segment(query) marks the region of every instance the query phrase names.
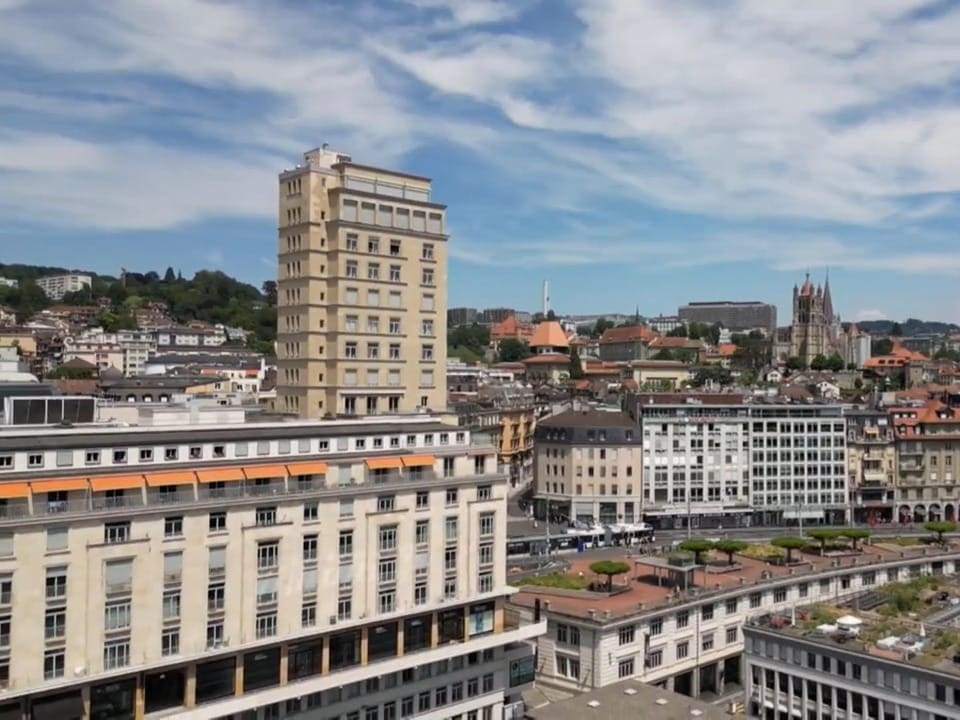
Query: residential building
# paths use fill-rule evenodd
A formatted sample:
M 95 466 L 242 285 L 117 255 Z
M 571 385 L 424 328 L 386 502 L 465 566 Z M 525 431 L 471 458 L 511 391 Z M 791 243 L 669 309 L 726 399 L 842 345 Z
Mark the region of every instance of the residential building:
M 323 148 L 307 151 L 302 165 L 279 174 L 278 378 L 276 410 L 304 417 L 421 412 L 446 406 L 446 249 L 445 206 L 432 201 L 430 178 L 356 164 L 349 156 Z
M 686 324 L 694 322 L 710 325 L 718 324 L 734 332 L 748 332 L 752 330 L 760 330 L 768 336 L 772 335 L 777 326 L 777 314 L 775 305 L 756 301 L 707 301 L 703 302 L 691 302 L 679 308 L 678 317 Z
M 502 321 L 493 324 L 490 328 L 490 343 L 494 350 L 499 351 L 499 346 L 502 341 L 509 339 L 529 343 L 533 336 L 535 331 L 535 327 L 531 322 L 524 323 L 519 321 L 516 315 L 510 315 Z
M 60 300 L 68 293 L 81 291 L 92 286 L 92 275 L 79 273 L 71 273 L 67 274 L 39 277 L 34 281 L 50 300 Z
M 892 522 L 895 518 L 894 512 L 897 471 L 893 427 L 886 412 L 870 408 L 855 408 L 846 410 L 844 414 L 847 431 L 847 461 L 853 520 L 860 523 L 881 523 Z
M 108 718 L 122 720 L 160 715 L 185 720 L 228 718 L 469 716 L 489 719 L 511 713 L 534 675 L 530 641 L 545 630 L 545 622 L 524 622 L 505 608 L 506 478 L 497 472 L 493 448 L 475 444 L 468 433 L 426 416 L 392 420 L 192 424 L 188 421 L 166 426 L 87 426 L 82 429 L 8 428 L 0 432 L 0 673 L 0 718 Z
M 645 325 L 631 325 L 611 328 L 604 331 L 598 342 L 599 358 L 605 361 L 622 361 L 645 360 L 650 359 L 649 343 L 659 335 Z
M 492 324 L 499 323 L 518 312 L 511 308 L 498 307 L 500 308 L 489 308 L 481 310 L 479 314 L 479 322 L 483 324 Z
M 537 687 L 552 688 L 569 693 L 604 688 L 631 678 L 695 698 L 703 695 L 741 700 L 741 686 L 749 682 L 751 659 L 744 668 L 744 635 L 752 636 L 750 619 L 773 612 L 788 615 L 794 607 L 817 601 L 835 603 L 875 590 L 888 583 L 928 575 L 948 576 L 960 570 L 960 553 L 955 548 L 948 551 L 916 548 L 893 552 L 867 546 L 860 557 L 838 559 L 807 555 L 801 565 L 786 567 L 737 555 L 738 571 L 709 573 L 708 580 L 683 589 L 676 578 L 691 574 L 691 566 L 673 566 L 666 557 L 642 555 L 626 559 L 632 567 L 630 582 L 614 594 L 525 586 L 509 601 L 525 618 L 547 618 L 548 631 L 538 639 Z M 573 558 L 571 572 L 590 576 L 589 561 Z M 703 571 L 699 567 L 691 576 L 699 579 Z M 797 664 L 788 653 L 784 662 Z
M 642 444 L 639 427 L 623 412 L 575 408 L 541 420 L 537 425 L 535 433 L 534 464 L 535 515 L 542 520 L 548 517 L 584 523 L 631 523 L 639 521 L 643 513 L 642 484 Z
M 13 308 L 4 305 L 0 305 L 0 327 L 8 327 L 16 325 L 16 314 Z
M 895 406 L 888 409 L 893 428 L 896 447 L 898 488 L 896 493 L 897 515 L 901 522 L 936 520 L 956 521 L 960 507 L 960 497 L 957 490 L 957 482 L 960 466 L 960 407 L 948 405 L 942 399 L 933 399 L 914 406 Z
M 872 346 L 871 337 L 868 333 L 861 331 L 856 324 L 852 324 L 847 330 L 848 342 L 848 356 L 846 359 L 848 364 L 852 364 L 856 368 L 863 368 L 865 364 L 872 356 Z
M 863 598 L 865 605 L 849 601 L 838 608 L 835 603 L 803 606 L 790 612 L 780 611 L 756 617 L 744 625 L 745 692 L 747 717 L 773 720 L 780 717 L 821 718 L 913 718 L 917 720 L 938 720 L 956 717 L 960 699 L 960 659 L 952 620 L 958 610 L 938 599 L 955 600 L 960 590 L 950 579 L 937 578 L 942 589 L 937 593 L 929 592 L 934 602 L 918 604 L 917 612 L 904 613 L 899 606 L 868 595 Z M 913 585 L 930 586 L 918 577 Z
M 537 415 L 536 402 L 533 392 L 523 386 L 505 385 L 485 385 L 472 401 L 457 403 L 454 407 L 458 425 L 471 430 L 474 438 L 485 437 L 497 451 L 497 463 L 509 476 L 511 490 L 525 486 L 533 478 L 533 461 L 534 433 Z
M 645 322 L 646 326 L 658 333 L 665 334 L 685 326 L 685 324 L 679 315 L 671 316 L 658 315 L 657 317 L 646 318 Z
M 160 328 L 155 331 L 156 345 L 169 351 L 176 348 L 189 347 L 217 347 L 222 345 L 228 340 L 223 326 L 209 326 L 197 327 L 169 326 Z
M 476 308 L 464 307 L 459 307 L 455 308 L 451 308 L 447 310 L 447 327 L 455 327 L 461 325 L 467 325 L 472 324 L 478 321 L 479 315 Z
M 17 288 L 19 287 L 19 280 L 4 277 L 0 277 L 0 287 Z
M 69 335 L 63 338 L 63 353 L 64 363 L 76 357 L 85 360 L 102 370 L 112 366 L 126 375 L 130 376 L 144 374 L 149 357 L 157 351 L 157 339 L 153 333 L 136 330 L 120 330 L 112 333 L 104 332 L 102 328 L 94 328 L 75 335 Z
M 698 404 L 696 396 L 674 396 L 638 395 L 636 405 L 643 445 L 643 519 L 659 528 L 728 528 L 751 525 L 754 508 L 751 503 L 750 409 L 739 396 L 727 396 L 728 405 Z

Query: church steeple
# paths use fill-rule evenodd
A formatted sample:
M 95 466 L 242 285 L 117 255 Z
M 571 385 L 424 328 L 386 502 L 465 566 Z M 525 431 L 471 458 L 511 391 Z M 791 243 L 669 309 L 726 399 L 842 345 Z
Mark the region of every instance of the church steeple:
M 827 268 L 826 272 L 823 295 L 823 307 L 825 320 L 828 324 L 832 324 L 835 322 L 835 318 L 829 284 L 829 268 Z

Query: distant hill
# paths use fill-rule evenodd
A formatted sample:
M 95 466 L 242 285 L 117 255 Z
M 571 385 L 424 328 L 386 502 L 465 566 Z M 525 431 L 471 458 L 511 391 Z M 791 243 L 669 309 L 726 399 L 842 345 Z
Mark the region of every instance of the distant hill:
M 910 318 L 901 323 L 891 320 L 862 321 L 856 323 L 860 329 L 870 334 L 883 335 L 890 334 L 895 325 L 899 324 L 903 336 L 928 335 L 940 335 L 960 332 L 960 328 L 957 324 L 935 321 L 925 321 L 914 318 Z
M 169 267 L 162 275 L 156 272 L 126 272 L 124 283 L 116 278 L 83 270 L 16 264 L 0 264 L 0 277 L 19 280 L 19 288 L 0 287 L 0 304 L 13 307 L 19 320 L 49 306 L 51 302 L 35 283 L 37 277 L 74 272 L 90 274 L 93 278 L 93 288 L 75 293 L 68 293 L 61 302 L 76 305 L 94 305 L 101 296 L 110 299 L 110 310 L 102 313 L 98 320 L 109 329 L 134 327 L 133 314 L 138 307 L 152 301 L 165 302 L 174 320 L 181 323 L 195 320 L 241 328 L 254 332 L 251 344 L 264 352 L 272 352 L 272 343 L 276 336 L 276 283 L 268 280 L 261 290 L 219 271 L 200 270 L 190 279 L 186 279 Z

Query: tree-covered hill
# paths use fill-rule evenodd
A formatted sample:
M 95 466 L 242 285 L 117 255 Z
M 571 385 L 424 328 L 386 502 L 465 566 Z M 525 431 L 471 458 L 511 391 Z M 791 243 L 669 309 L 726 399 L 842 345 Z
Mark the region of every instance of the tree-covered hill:
M 37 277 L 71 272 L 85 272 L 93 277 L 93 287 L 76 293 L 68 293 L 60 303 L 76 305 L 94 305 L 101 298 L 108 298 L 111 306 L 97 318 L 109 329 L 134 328 L 136 310 L 148 303 L 158 301 L 166 304 L 173 319 L 179 323 L 197 320 L 242 328 L 253 332 L 250 344 L 264 352 L 271 352 L 276 333 L 276 284 L 272 281 L 265 282 L 262 290 L 217 271 L 200 270 L 190 279 L 183 278 L 170 267 L 161 275 L 153 271 L 144 273 L 127 272 L 123 280 L 86 271 L 40 266 L 0 264 L 0 277 L 19 280 L 19 288 L 0 287 L 0 304 L 12 307 L 20 320 L 52 304 L 35 283 Z

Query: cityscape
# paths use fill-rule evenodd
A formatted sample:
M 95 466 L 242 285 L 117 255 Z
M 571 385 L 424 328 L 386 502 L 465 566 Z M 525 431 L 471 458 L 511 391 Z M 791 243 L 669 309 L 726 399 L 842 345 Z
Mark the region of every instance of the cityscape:
M 257 270 L 231 273 L 220 251 L 198 257 L 175 250 L 193 211 L 158 161 L 169 192 L 151 193 L 143 228 L 85 221 L 102 206 L 67 213 L 79 232 L 150 232 L 150 248 L 127 241 L 78 256 L 59 250 L 61 227 L 27 224 L 9 200 L 0 201 L 0 302 L 0 720 L 581 720 L 584 716 L 660 720 L 943 720 L 960 717 L 960 336 L 953 239 L 936 250 L 877 235 L 873 256 L 808 237 L 808 252 L 765 253 L 732 240 L 712 260 L 683 263 L 669 242 L 609 260 L 603 229 L 551 247 L 523 235 L 479 254 L 475 220 L 491 208 L 482 171 L 466 186 L 471 161 L 436 139 L 434 165 L 400 140 L 401 106 L 375 102 L 371 87 L 402 82 L 396 68 L 378 77 L 301 48 L 297 24 L 319 17 L 280 2 L 271 14 L 239 4 L 186 0 L 177 7 L 77 8 L 78 33 L 51 29 L 52 55 L 76 48 L 78 71 L 103 82 L 103 96 L 132 92 L 115 73 L 142 74 L 158 114 L 172 88 L 152 85 L 152 62 L 169 75 L 195 72 L 195 87 L 257 97 L 195 99 L 180 86 L 170 142 L 201 114 L 230 124 L 276 82 L 254 62 L 280 38 L 292 44 L 269 69 L 287 83 L 329 74 L 321 117 L 276 114 L 269 163 L 224 166 L 204 191 L 230 193 L 231 175 L 259 174 L 202 233 L 241 234 L 244 209 L 268 205 L 269 235 L 257 238 Z M 582 88 L 593 65 L 571 82 L 570 104 L 550 104 L 552 84 L 526 97 L 525 61 L 543 70 L 555 56 L 541 47 L 554 8 L 486 0 L 367 0 L 325 7 L 347 32 L 369 26 L 363 49 L 447 92 L 499 103 L 513 123 L 599 133 L 578 102 L 597 102 L 595 122 L 625 116 Z M 866 182 L 848 173 L 833 206 L 809 185 L 788 193 L 770 172 L 747 184 L 720 177 L 738 214 L 833 213 L 822 225 L 889 224 L 889 231 L 936 235 L 951 217 L 947 202 L 913 205 L 919 193 L 956 192 L 917 181 L 903 158 L 885 219 L 864 221 Z M 916 1 L 900 11 L 797 11 L 783 29 L 812 43 L 816 27 L 847 47 L 833 23 L 849 23 L 860 56 L 909 21 L 920 45 L 940 48 L 930 22 L 953 23 L 960 10 Z M 658 27 L 681 44 L 721 31 L 680 32 L 715 15 L 585 1 L 575 4 L 576 29 L 597 32 L 633 64 L 650 57 L 614 27 Z M 1 52 L 23 89 L 0 88 L 0 106 L 38 113 L 32 51 L 2 26 L 36 33 L 47 14 L 16 0 L 0 7 Z M 170 38 L 174 26 L 187 34 L 183 67 L 158 46 L 147 65 L 131 49 L 117 70 L 76 44 L 98 28 Z M 735 234 L 747 231 L 675 178 L 696 173 L 692 146 L 682 171 L 644 166 L 663 186 L 657 213 L 696 213 Z M 424 68 L 384 41 L 378 21 L 437 40 Z M 496 135 L 454 121 L 446 104 L 423 97 L 426 134 L 474 133 L 478 147 Z M 781 117 L 772 117 L 734 150 L 778 155 L 770 133 L 802 133 Z M 0 117 L 0 188 L 11 187 L 8 172 L 39 173 L 51 155 L 20 166 Z M 78 99 L 79 86 L 57 77 L 79 125 L 109 117 Z M 728 66 L 751 93 L 763 93 L 753 55 Z M 478 52 L 463 66 L 442 55 L 465 32 Z M 765 9 L 737 8 L 778 51 Z M 157 128 L 130 124 L 132 163 Z M 546 184 L 543 218 L 575 201 Z M 610 215 L 614 191 L 587 187 L 583 196 Z M 514 159 L 541 183 L 543 157 L 518 152 Z M 596 166 L 608 162 L 601 147 L 570 147 Z M 636 277 L 622 286 L 611 267 L 636 261 Z M 806 183 L 806 174 L 778 159 L 785 182 Z M 923 302 L 894 297 L 917 294 L 916 272 L 931 280 Z M 198 166 L 185 161 L 179 179 L 194 192 Z M 903 276 L 903 287 L 869 281 L 871 271 Z M 628 160 L 648 160 L 663 149 L 640 152 L 624 139 Z M 651 262 L 677 286 L 648 284 Z M 69 176 L 95 159 L 60 161 Z M 869 308 L 923 308 L 921 318 Z M 294 147 L 307 119 L 312 141 Z

